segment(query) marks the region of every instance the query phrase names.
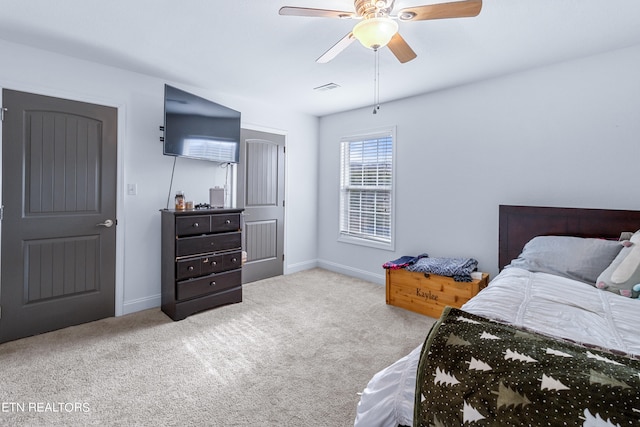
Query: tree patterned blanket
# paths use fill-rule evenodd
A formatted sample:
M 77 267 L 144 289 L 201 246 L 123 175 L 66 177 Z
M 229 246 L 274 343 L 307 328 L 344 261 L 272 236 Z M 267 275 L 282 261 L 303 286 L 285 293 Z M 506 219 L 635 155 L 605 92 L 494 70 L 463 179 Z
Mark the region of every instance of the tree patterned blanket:
M 460 310 L 447 307 L 430 332 L 422 349 L 417 376 L 414 426 L 428 427 L 449 426 L 640 426 L 640 360 L 593 347 L 553 338 L 470 314 Z

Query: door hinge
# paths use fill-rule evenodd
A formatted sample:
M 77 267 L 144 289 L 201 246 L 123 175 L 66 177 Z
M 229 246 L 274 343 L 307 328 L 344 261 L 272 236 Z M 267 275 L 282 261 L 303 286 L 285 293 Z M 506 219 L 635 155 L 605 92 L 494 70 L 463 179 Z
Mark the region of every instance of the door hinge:
M 282 255 L 282 261 L 286 260 L 285 259 L 285 255 L 283 253 Z
M 0 221 L 3 220 L 4 206 L 0 206 Z
M 5 116 L 5 112 L 9 110 L 8 109 L 3 107 L 4 108 L 0 108 L 0 121 L 4 121 Z
M 281 206 L 285 207 L 285 201 L 283 198 L 283 205 Z

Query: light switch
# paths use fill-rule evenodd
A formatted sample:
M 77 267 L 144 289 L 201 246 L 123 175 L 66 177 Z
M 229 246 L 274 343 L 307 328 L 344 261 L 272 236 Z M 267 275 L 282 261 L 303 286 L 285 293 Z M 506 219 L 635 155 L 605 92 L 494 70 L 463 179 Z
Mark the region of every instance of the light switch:
M 127 194 L 130 195 L 137 195 L 137 184 L 128 184 L 127 187 Z

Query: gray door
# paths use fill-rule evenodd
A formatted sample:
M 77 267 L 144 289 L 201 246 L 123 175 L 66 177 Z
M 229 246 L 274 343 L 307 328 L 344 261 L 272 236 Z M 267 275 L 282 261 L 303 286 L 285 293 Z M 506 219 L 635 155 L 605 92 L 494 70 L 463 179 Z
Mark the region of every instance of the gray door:
M 247 261 L 243 268 L 243 283 L 250 282 L 283 274 L 284 252 L 284 165 L 285 137 L 281 135 L 243 129 L 241 133 L 242 146 L 240 162 L 245 171 L 240 170 L 238 176 L 239 199 L 244 209 L 243 246 L 247 254 Z
M 115 299 L 115 249 L 117 110 L 113 108 L 8 90 L 3 90 L 3 105 L 5 109 L 2 137 L 2 195 L 3 215 L 1 226 L 0 317 L 0 343 L 114 315 Z

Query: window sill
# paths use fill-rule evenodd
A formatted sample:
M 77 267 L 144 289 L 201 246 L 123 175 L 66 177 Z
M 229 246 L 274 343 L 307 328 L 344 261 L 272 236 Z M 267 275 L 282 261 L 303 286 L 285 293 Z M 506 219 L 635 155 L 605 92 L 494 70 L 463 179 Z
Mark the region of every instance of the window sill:
M 379 242 L 374 241 L 366 239 L 359 238 L 351 236 L 340 235 L 338 238 L 338 242 L 356 245 L 369 247 L 379 249 L 390 251 L 395 251 L 395 245 L 393 241 L 389 243 Z

